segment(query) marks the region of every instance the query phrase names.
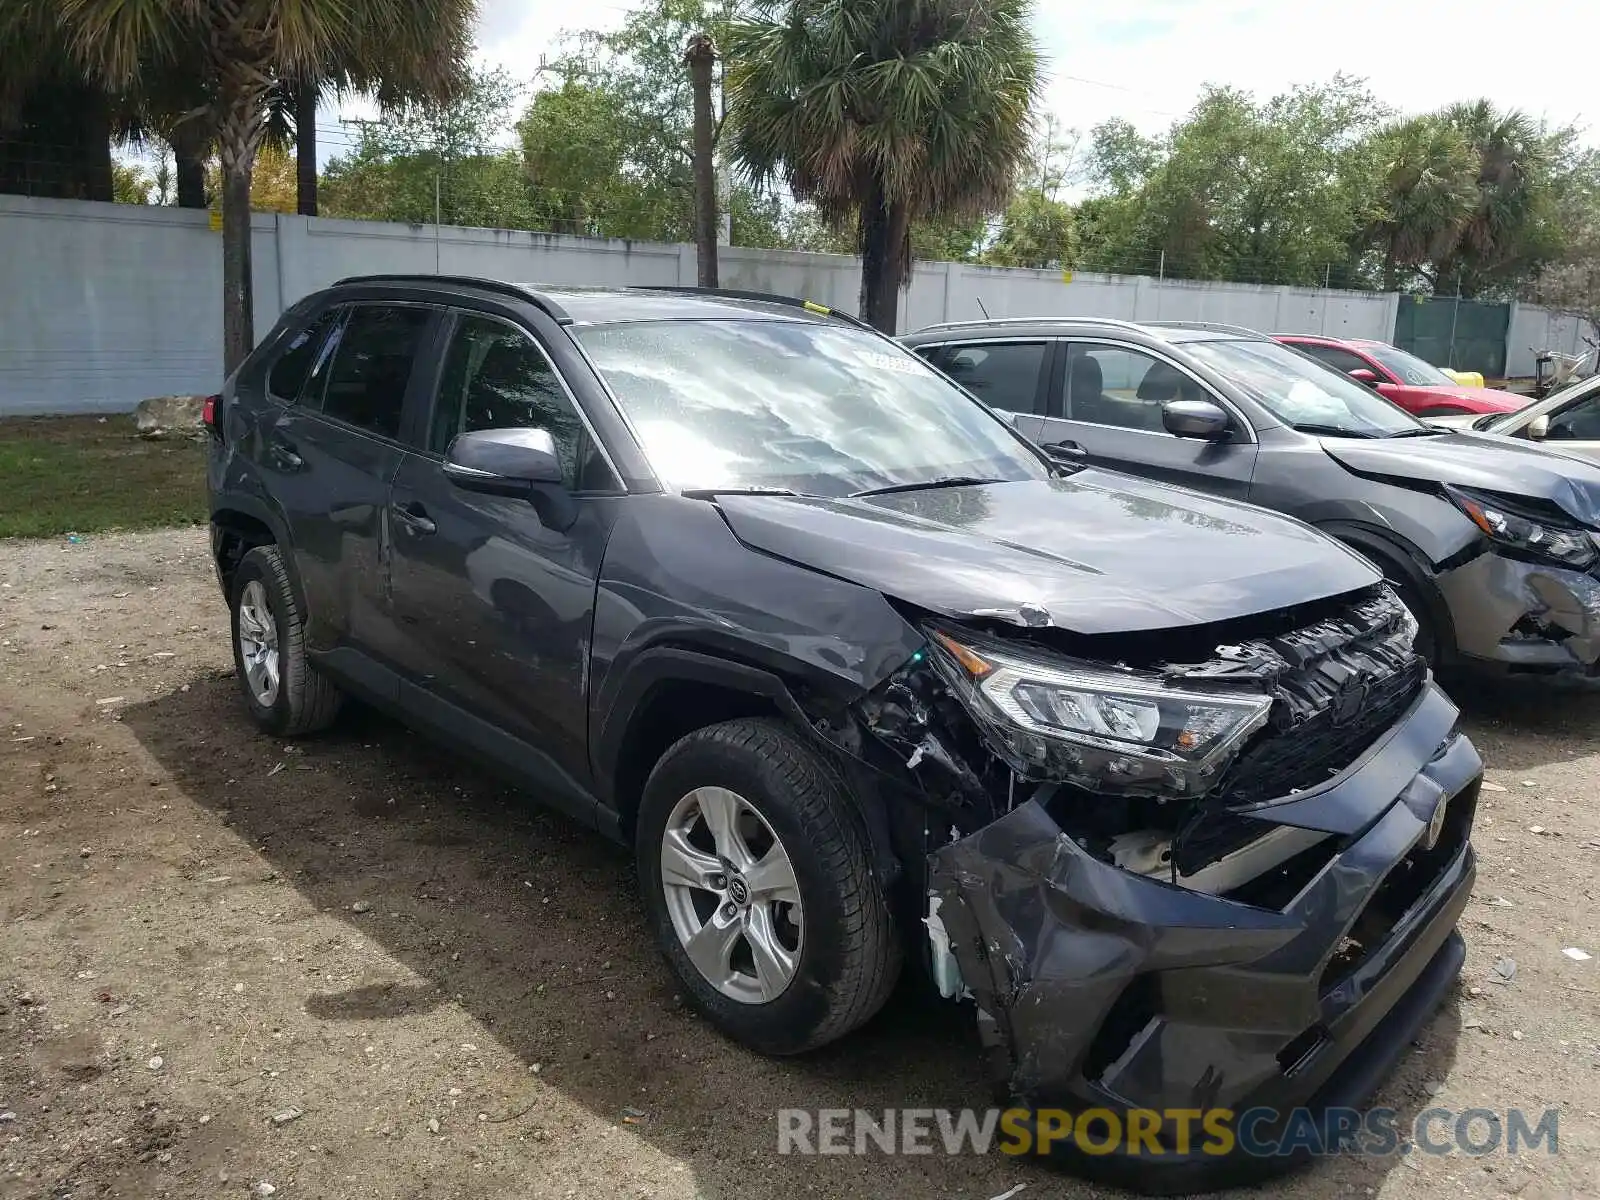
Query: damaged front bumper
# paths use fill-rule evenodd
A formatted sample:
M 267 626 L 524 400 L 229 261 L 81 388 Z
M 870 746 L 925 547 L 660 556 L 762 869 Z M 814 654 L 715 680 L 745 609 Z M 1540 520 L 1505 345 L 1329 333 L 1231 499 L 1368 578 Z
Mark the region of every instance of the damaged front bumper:
M 1594 678 L 1600 674 L 1600 580 L 1577 569 L 1510 558 L 1490 551 L 1435 577 L 1453 620 L 1457 651 L 1466 659 L 1505 670 Z
M 1483 764 L 1469 741 L 1454 732 L 1456 708 L 1429 682 L 1401 720 L 1347 769 L 1317 788 L 1234 812 L 1263 824 L 1331 835 L 1265 875 L 1216 895 L 1102 862 L 1066 834 L 1050 814 L 1051 784 L 984 829 L 939 848 L 930 856 L 930 884 L 964 984 L 976 1001 L 991 1078 L 1003 1096 L 1032 1108 L 1135 1110 L 1292 1108 L 1359 1103 L 1373 1092 L 1456 977 L 1464 951 L 1454 928 L 1475 876 L 1469 836 Z M 1165 1154 L 1082 1154 L 1070 1140 L 1055 1145 L 1082 1170 L 1138 1190 L 1174 1192 L 1219 1185 L 1293 1162 L 1179 1154 L 1170 1129 L 1163 1128 Z

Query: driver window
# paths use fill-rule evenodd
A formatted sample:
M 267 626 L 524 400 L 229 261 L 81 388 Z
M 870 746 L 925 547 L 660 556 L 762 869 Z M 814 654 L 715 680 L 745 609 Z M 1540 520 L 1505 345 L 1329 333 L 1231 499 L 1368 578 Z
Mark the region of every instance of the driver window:
M 610 490 L 617 485 L 545 353 L 523 331 L 495 319 L 465 315 L 459 319 L 451 337 L 430 428 L 429 450 L 442 455 L 457 434 L 491 429 L 542 428 L 552 435 L 567 487 L 576 490 Z
M 1595 393 L 1575 402 L 1560 413 L 1550 417 L 1545 440 L 1567 440 L 1600 441 L 1600 393 Z
M 1166 362 L 1136 350 L 1085 344 L 1070 347 L 1066 379 L 1065 414 L 1067 419 L 1148 432 L 1165 433 L 1161 407 L 1168 399 L 1211 400 L 1211 396 L 1191 377 Z

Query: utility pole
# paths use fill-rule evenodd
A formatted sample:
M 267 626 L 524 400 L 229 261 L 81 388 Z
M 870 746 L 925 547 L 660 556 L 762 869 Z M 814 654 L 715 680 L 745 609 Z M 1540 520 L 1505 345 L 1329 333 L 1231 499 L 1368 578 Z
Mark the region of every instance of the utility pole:
M 715 133 L 711 94 L 717 46 L 709 33 L 702 32 L 691 36 L 682 58 L 690 73 L 693 96 L 693 169 L 695 185 L 695 232 L 698 266 L 698 283 L 701 288 L 716 288 L 718 284 L 718 195 L 715 160 Z

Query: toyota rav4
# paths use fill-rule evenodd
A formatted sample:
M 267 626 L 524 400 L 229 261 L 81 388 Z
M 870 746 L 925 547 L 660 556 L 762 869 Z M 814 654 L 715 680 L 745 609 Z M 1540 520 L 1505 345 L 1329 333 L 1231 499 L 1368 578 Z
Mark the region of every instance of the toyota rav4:
M 1447 991 L 1464 957 L 1455 925 L 1474 876 L 1469 836 L 1482 764 L 1412 645 L 1415 623 L 1369 562 L 1295 519 L 1100 469 L 1054 464 L 981 403 L 887 338 L 817 305 L 733 293 L 550 289 L 438 276 L 347 279 L 294 305 L 208 409 L 212 540 L 245 704 L 261 728 L 282 737 L 327 727 L 346 694 L 363 697 L 634 849 L 650 929 L 693 1003 L 722 1031 L 763 1053 L 794 1054 L 843 1036 L 882 1007 L 905 961 L 948 999 L 972 1004 L 997 1090 L 1025 1106 L 1216 1110 L 1355 1102 L 1375 1087 Z M 1227 1163 L 1183 1153 L 1163 1129 L 1165 1154 L 1078 1159 L 1145 1190 L 1185 1190 L 1218 1180 Z

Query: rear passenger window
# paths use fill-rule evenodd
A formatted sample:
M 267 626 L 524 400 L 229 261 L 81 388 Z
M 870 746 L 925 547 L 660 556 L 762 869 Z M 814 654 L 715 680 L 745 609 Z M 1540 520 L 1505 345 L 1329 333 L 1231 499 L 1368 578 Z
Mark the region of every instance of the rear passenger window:
M 952 347 L 947 351 L 943 366 L 946 373 L 968 390 L 993 407 L 1024 414 L 1036 414 L 1040 377 L 1048 345 L 1044 342 L 1006 342 Z
M 322 397 L 322 410 L 326 415 L 392 439 L 399 436 L 403 403 L 413 363 L 420 347 L 422 335 L 432 315 L 428 309 L 417 307 L 361 305 L 352 308 L 334 349 Z
M 272 366 L 268 378 L 268 389 L 273 398 L 290 405 L 297 400 L 314 363 L 317 353 L 329 331 L 337 322 L 342 310 L 335 308 L 327 311 L 289 338 L 283 351 Z

